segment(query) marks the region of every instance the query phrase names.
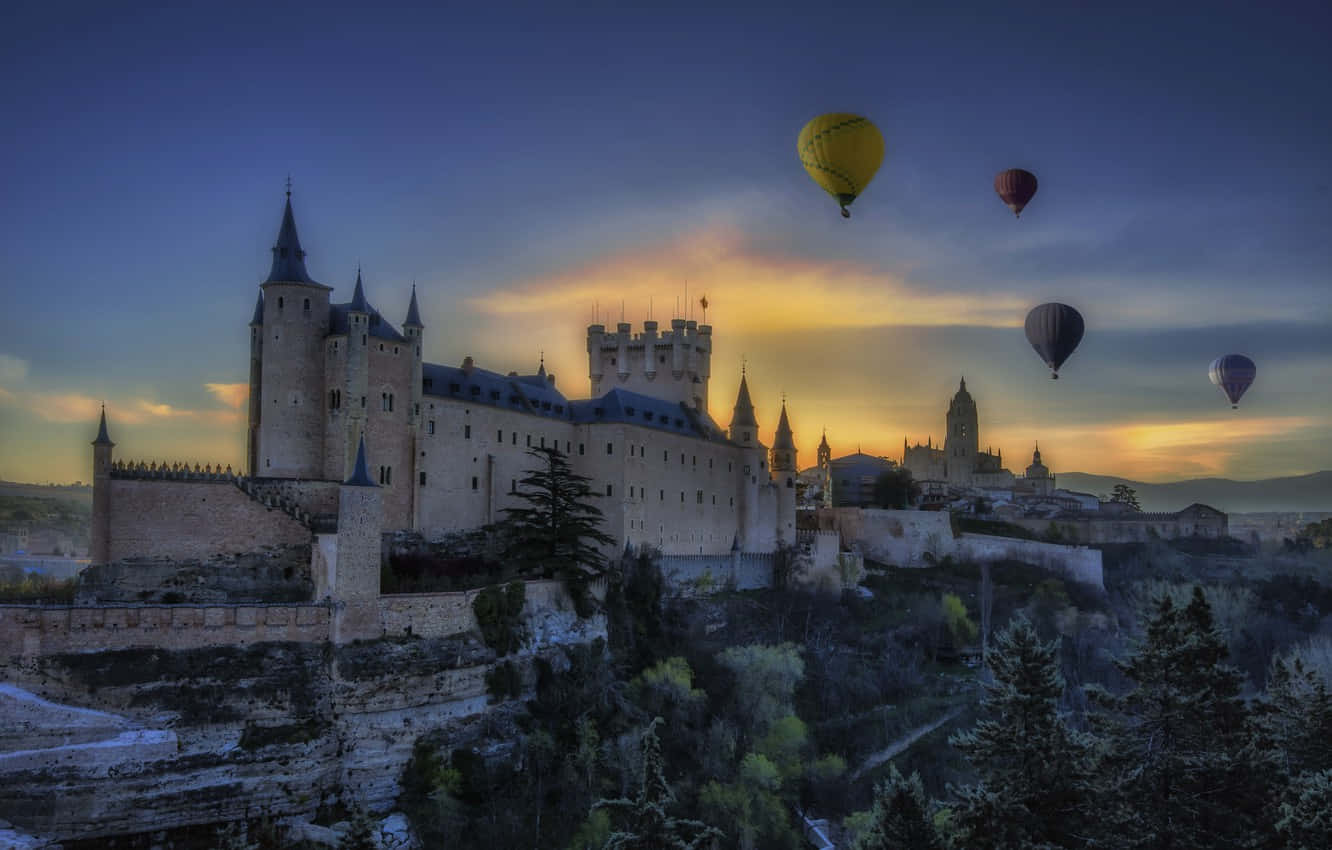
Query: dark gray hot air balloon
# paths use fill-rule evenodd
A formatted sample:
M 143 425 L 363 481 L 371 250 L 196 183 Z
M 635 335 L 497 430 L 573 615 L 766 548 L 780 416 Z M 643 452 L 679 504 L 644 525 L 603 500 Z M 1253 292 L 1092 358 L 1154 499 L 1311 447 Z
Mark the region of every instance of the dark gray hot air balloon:
M 1030 172 L 1022 169 L 1008 169 L 998 174 L 995 179 L 994 186 L 996 192 L 1007 206 L 1018 216 L 1035 195 L 1038 187 L 1038 182 L 1036 176 Z
M 1209 375 L 1211 382 L 1221 388 L 1231 403 L 1233 409 L 1237 409 L 1240 399 L 1256 377 L 1256 366 L 1250 358 L 1239 354 L 1228 354 L 1214 360 L 1209 369 Z
M 1085 328 L 1083 318 L 1077 310 L 1065 304 L 1052 302 L 1039 305 L 1031 310 L 1026 318 L 1025 327 L 1026 337 L 1043 361 L 1052 369 L 1052 379 L 1058 379 L 1058 370 L 1076 348 L 1083 336 Z

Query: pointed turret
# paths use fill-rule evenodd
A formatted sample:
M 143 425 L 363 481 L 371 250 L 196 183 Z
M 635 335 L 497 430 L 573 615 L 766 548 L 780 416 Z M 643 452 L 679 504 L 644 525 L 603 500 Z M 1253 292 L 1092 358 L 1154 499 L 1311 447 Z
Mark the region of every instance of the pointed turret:
M 789 422 L 785 402 L 783 401 L 778 425 L 775 434 L 773 450 L 778 451 L 782 450 L 794 452 L 795 448 L 792 431 Z
M 257 326 L 262 326 L 263 322 L 263 312 L 264 302 L 262 289 L 259 291 L 254 312 L 250 324 L 252 327 Z
M 277 240 L 272 249 L 273 259 L 270 273 L 265 283 L 316 283 L 310 278 L 304 263 L 305 254 L 300 245 L 290 198 L 289 190 Z
M 347 486 L 368 487 L 375 487 L 379 486 L 369 477 L 366 456 L 366 450 L 364 434 L 362 434 L 359 441 L 356 459 L 352 475 L 343 483 Z
M 352 300 L 347 309 L 352 312 L 358 312 L 368 314 L 370 310 L 363 288 L 362 276 L 360 267 L 358 266 L 357 276 Z
M 109 438 L 105 408 L 102 404 L 100 421 L 98 435 L 91 445 L 100 446 L 114 447 L 115 444 Z
M 414 327 L 419 328 L 423 328 L 420 316 L 417 299 L 415 283 L 413 284 L 411 297 L 406 318 L 403 324 L 404 328 Z
M 747 378 L 742 372 L 742 379 L 733 411 L 733 415 L 730 425 L 732 432 L 738 427 L 758 428 L 753 405 L 747 385 Z

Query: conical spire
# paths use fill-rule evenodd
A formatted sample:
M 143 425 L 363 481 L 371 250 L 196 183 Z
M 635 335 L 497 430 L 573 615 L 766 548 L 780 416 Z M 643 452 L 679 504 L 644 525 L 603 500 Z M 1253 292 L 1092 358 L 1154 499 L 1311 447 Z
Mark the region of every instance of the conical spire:
M 415 283 L 413 283 L 412 292 L 408 310 L 406 318 L 403 324 L 403 328 L 410 327 L 424 328 L 420 318 Z M 359 282 L 359 270 L 358 272 L 358 284 Z
M 353 297 L 348 309 L 351 311 L 369 314 L 370 310 L 363 288 L 362 276 L 360 267 L 358 265 L 358 270 Z
M 742 378 L 730 425 L 731 429 L 741 426 L 754 428 L 758 427 L 753 406 L 747 384 L 747 377 L 742 372 Z
M 366 456 L 366 448 L 364 434 L 362 434 L 359 441 L 354 469 L 351 476 L 343 483 L 348 486 L 373 487 L 379 486 L 369 477 Z
M 791 428 L 789 422 L 784 399 L 773 445 L 773 451 L 794 451 L 795 447 Z
M 259 291 L 253 316 L 250 325 L 253 326 L 259 326 L 263 324 L 263 312 L 264 302 L 262 289 Z
M 105 445 L 112 448 L 115 444 L 109 438 L 105 409 L 104 403 L 102 407 L 98 434 L 96 440 L 91 444 L 95 446 Z
M 305 253 L 301 248 L 294 219 L 290 197 L 289 190 L 277 241 L 272 249 L 273 259 L 271 270 L 266 283 L 292 282 L 301 283 L 315 283 L 309 276 L 304 263 Z
M 826 436 L 826 427 L 822 434 L 821 440 L 818 446 L 818 449 L 823 450 L 830 450 L 830 446 L 827 441 Z M 905 446 L 905 440 L 904 443 Z
M 1041 464 L 1041 457 L 1039 449 L 1039 445 L 1038 440 L 1035 445 L 1035 448 L 1033 456 L 1033 464 Z

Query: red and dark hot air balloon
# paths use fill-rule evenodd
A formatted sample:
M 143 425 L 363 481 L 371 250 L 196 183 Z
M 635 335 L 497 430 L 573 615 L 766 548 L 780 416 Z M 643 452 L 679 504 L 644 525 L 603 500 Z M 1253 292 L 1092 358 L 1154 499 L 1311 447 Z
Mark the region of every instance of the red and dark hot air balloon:
M 1004 203 L 1014 212 L 1015 216 L 1019 216 L 1024 208 L 1031 200 L 1037 192 L 1038 184 L 1036 176 L 1030 172 L 1022 169 L 1008 169 L 998 174 L 993 182 L 995 190 Z
M 1025 326 L 1026 337 L 1036 352 L 1051 369 L 1053 379 L 1058 379 L 1058 370 L 1076 348 L 1083 336 L 1085 328 L 1083 317 L 1076 309 L 1061 303 L 1045 303 L 1033 308 L 1026 317 Z
M 1256 366 L 1250 358 L 1239 354 L 1228 354 L 1214 360 L 1209 369 L 1210 381 L 1221 388 L 1231 403 L 1233 409 L 1237 409 L 1240 399 L 1256 377 Z

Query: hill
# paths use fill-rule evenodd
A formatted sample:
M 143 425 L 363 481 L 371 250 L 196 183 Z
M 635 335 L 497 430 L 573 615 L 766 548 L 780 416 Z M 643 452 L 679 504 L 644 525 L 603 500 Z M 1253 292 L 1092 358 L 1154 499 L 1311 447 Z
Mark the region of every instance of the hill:
M 1075 472 L 1057 473 L 1058 487 L 1095 494 L 1109 494 L 1117 484 L 1125 484 L 1136 490 L 1142 508 L 1147 511 L 1176 511 L 1198 501 L 1229 513 L 1284 511 L 1332 511 L 1332 469 L 1306 475 L 1250 481 L 1239 481 L 1222 478 L 1206 478 L 1164 483 L 1149 483 L 1116 477 Z

